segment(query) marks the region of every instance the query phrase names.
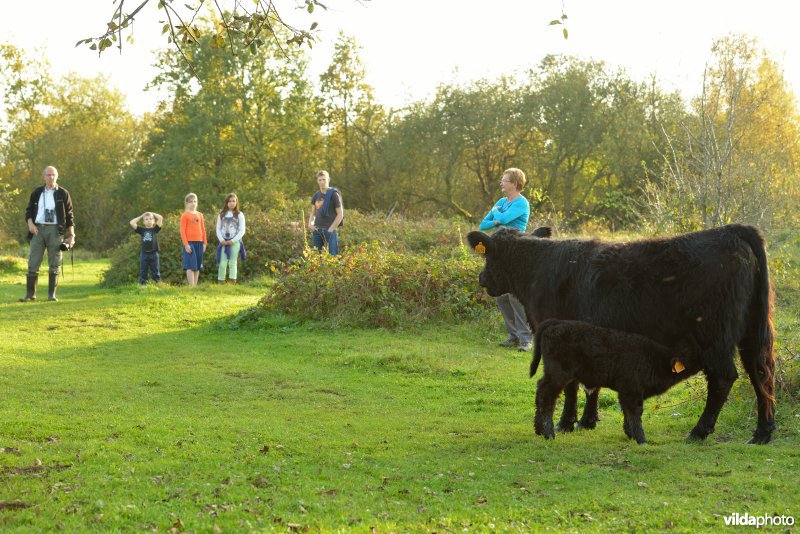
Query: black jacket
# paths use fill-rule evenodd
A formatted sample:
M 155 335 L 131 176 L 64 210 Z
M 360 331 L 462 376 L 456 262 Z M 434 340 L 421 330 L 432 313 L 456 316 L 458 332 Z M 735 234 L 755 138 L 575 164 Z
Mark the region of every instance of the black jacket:
M 56 217 L 59 233 L 64 235 L 66 228 L 74 226 L 73 207 L 71 197 L 67 190 L 60 186 L 55 190 L 56 213 Z M 31 194 L 25 215 L 26 222 L 29 219 L 35 222 L 38 211 L 39 202 L 45 187 L 44 185 L 35 189 Z

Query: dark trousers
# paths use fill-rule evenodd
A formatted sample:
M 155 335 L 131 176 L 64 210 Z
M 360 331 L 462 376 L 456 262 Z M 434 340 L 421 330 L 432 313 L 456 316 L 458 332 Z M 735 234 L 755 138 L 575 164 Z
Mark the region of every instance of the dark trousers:
M 159 256 L 158 252 L 147 253 L 142 252 L 140 256 L 140 261 L 139 284 L 145 284 L 148 278 L 148 271 L 149 271 L 154 282 L 160 282 L 161 278 Z
M 329 253 L 334 256 L 337 256 L 339 252 L 338 245 L 337 231 L 329 232 L 325 229 L 321 229 L 317 228 L 312 234 L 312 246 L 318 250 L 322 250 L 323 248 L 327 248 Z

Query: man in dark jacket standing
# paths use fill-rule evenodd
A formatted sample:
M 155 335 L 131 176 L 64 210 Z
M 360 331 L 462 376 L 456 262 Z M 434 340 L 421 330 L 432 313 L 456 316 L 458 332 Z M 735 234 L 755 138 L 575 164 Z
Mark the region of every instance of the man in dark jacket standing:
M 39 270 L 46 249 L 48 255 L 49 291 L 48 300 L 57 301 L 55 293 L 58 282 L 58 275 L 62 260 L 62 242 L 66 249 L 71 248 L 75 241 L 73 210 L 71 196 L 67 190 L 57 186 L 58 172 L 55 167 L 47 166 L 43 172 L 45 185 L 37 188 L 32 192 L 26 211 L 26 219 L 29 231 L 30 249 L 27 277 L 27 294 L 19 301 L 24 302 L 36 300 L 36 289 Z

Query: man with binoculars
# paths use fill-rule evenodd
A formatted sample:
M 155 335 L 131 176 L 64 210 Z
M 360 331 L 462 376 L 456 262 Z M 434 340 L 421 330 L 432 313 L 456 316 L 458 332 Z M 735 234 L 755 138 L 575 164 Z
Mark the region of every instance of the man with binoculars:
M 45 185 L 35 189 L 31 195 L 26 211 L 26 219 L 29 231 L 30 251 L 28 264 L 26 296 L 18 300 L 25 302 L 36 300 L 36 289 L 39 270 L 46 249 L 48 255 L 49 271 L 49 291 L 48 300 L 56 301 L 56 289 L 58 282 L 58 275 L 62 260 L 62 250 L 67 250 L 73 246 L 75 241 L 72 200 L 68 190 L 57 186 L 58 172 L 54 166 L 47 166 L 43 172 Z

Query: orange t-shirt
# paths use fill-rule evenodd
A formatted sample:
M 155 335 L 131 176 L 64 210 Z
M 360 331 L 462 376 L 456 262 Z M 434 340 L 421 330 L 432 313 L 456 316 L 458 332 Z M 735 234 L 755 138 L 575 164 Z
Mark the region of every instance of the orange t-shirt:
M 189 212 L 184 212 L 181 217 L 180 226 L 180 231 L 183 244 L 186 245 L 191 241 L 201 241 L 205 244 L 207 244 L 206 232 L 204 224 L 204 219 L 202 213 L 198 212 L 191 213 Z

